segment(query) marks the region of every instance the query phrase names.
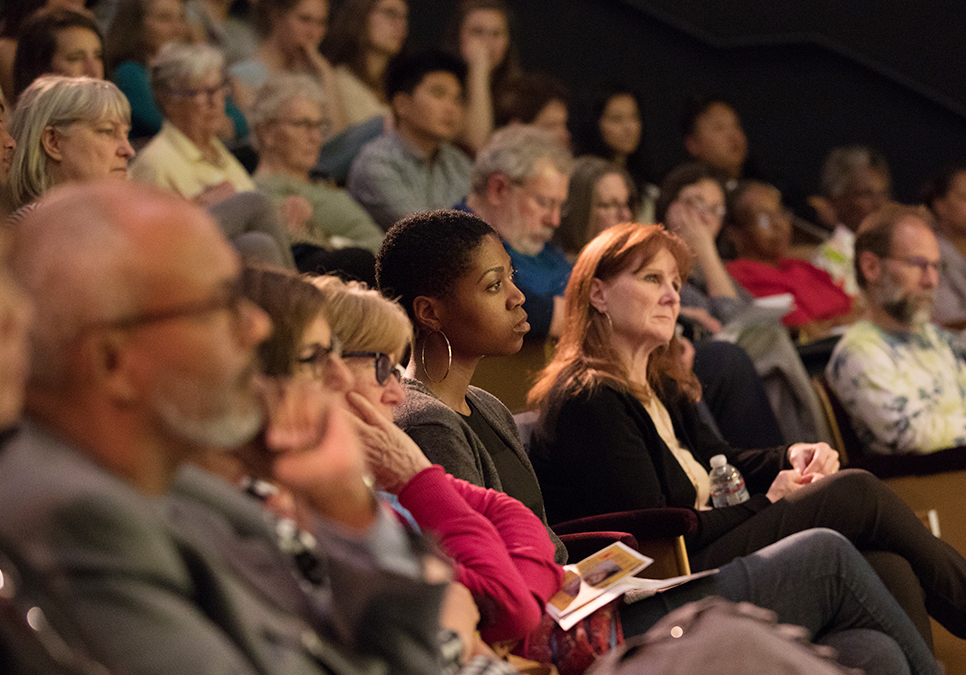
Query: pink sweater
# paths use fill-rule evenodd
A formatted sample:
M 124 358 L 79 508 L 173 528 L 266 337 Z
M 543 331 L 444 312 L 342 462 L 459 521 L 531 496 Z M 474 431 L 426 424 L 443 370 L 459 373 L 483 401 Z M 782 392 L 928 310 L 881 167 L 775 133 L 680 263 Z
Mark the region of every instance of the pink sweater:
M 467 587 L 474 596 L 481 613 L 480 629 L 483 640 L 488 643 L 524 638 L 540 623 L 546 601 L 560 588 L 563 576 L 562 568 L 554 562 L 555 549 L 541 521 L 523 504 L 503 493 L 477 486 L 449 475 L 437 464 L 413 477 L 398 495 L 401 505 L 410 511 L 420 527 L 438 536 L 442 548 L 455 562 L 455 579 Z

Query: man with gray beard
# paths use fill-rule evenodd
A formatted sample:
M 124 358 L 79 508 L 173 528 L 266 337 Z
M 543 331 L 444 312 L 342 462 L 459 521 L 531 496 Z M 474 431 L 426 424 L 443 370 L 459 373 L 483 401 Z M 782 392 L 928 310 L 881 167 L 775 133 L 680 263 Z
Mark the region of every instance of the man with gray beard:
M 869 450 L 880 454 L 925 453 L 966 444 L 966 359 L 960 340 L 929 322 L 941 265 L 939 246 L 932 229 L 932 217 L 925 209 L 891 204 L 870 215 L 861 223 L 855 243 L 856 278 L 868 301 L 865 317 L 850 328 L 835 348 L 826 370 L 827 380 L 851 416 L 858 437 Z
M 321 388 L 287 393 L 267 413 L 254 350 L 272 329 L 268 316 L 242 294 L 240 260 L 212 220 L 190 202 L 155 189 L 116 181 L 109 184 L 71 185 L 50 193 L 17 224 L 11 254 L 13 274 L 37 307 L 23 422 L 18 433 L 0 452 L 0 539 L 3 549 L 31 570 L 45 592 L 57 592 L 67 610 L 47 615 L 53 627 L 75 635 L 110 672 L 167 675 L 432 675 L 439 671 L 439 608 L 450 570 L 418 540 L 411 538 L 378 503 L 364 481 L 365 468 L 358 442 L 337 403 L 343 396 Z M 309 503 L 315 516 L 309 524 L 326 582 L 317 594 L 303 588 L 293 557 L 279 548 L 277 522 L 259 503 L 226 482 L 189 463 L 214 450 L 228 451 L 248 442 L 264 428 L 258 446 L 249 449 L 270 466 L 267 476 Z M 298 426 L 284 416 L 289 408 L 300 413 Z

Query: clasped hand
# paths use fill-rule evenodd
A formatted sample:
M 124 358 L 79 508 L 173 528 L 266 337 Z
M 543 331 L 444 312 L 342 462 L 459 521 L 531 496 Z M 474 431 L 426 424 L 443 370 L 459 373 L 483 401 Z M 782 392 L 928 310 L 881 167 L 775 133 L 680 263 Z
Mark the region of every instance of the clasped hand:
M 766 494 L 767 498 L 773 503 L 805 486 L 815 482 L 826 476 L 838 472 L 840 465 L 838 453 L 826 443 L 796 443 L 788 448 L 788 458 L 793 468 L 779 472 Z

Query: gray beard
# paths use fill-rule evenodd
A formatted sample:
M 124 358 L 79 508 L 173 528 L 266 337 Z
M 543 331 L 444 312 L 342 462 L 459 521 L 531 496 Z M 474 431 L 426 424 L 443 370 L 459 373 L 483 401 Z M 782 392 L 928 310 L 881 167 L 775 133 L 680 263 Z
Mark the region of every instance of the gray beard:
M 934 297 L 934 291 L 904 291 L 887 274 L 878 293 L 881 306 L 883 310 L 889 317 L 902 324 L 917 327 L 928 323 L 932 312 Z

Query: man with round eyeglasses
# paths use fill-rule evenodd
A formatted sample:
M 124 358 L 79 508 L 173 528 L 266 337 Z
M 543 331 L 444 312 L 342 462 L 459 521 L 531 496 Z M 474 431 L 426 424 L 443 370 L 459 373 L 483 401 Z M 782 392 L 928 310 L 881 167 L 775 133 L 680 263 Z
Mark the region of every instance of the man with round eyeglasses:
M 837 346 L 825 371 L 830 384 L 849 413 L 860 440 L 871 451 L 884 454 L 916 452 L 925 453 L 966 444 L 966 353 L 960 339 L 929 322 L 943 263 L 928 210 L 900 205 L 888 205 L 866 218 L 860 226 L 855 245 L 855 277 L 869 304 L 864 318 L 849 329 Z

